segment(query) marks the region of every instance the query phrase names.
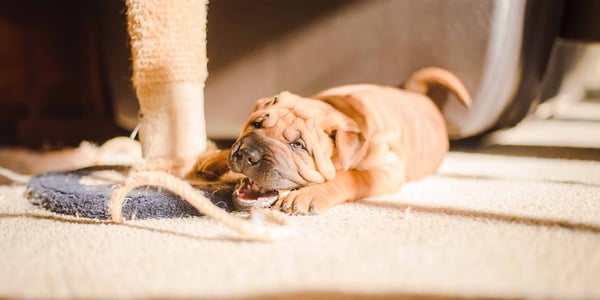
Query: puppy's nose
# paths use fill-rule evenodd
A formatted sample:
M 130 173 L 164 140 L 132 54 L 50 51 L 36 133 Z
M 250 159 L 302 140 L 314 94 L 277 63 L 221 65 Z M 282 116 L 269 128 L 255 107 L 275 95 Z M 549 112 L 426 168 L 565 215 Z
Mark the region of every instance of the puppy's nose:
M 256 165 L 261 159 L 262 158 L 260 154 L 257 149 L 248 147 L 249 146 L 243 145 L 238 151 L 236 154 L 236 159 L 241 159 L 251 166 Z
M 231 152 L 229 159 L 229 164 L 232 171 L 237 172 L 242 172 L 246 168 L 255 166 L 260 163 L 262 159 L 262 155 L 258 149 L 243 143 Z

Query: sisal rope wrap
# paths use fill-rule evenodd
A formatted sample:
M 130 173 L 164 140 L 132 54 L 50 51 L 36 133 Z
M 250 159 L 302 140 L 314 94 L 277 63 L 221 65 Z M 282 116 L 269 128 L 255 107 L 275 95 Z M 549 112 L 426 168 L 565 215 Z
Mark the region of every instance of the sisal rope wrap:
M 237 232 L 245 239 L 260 241 L 273 241 L 291 238 L 295 233 L 295 227 L 290 223 L 285 214 L 277 211 L 267 209 L 253 210 L 251 220 L 239 218 L 223 210 L 216 206 L 199 191 L 186 182 L 179 178 L 161 171 L 144 171 L 132 173 L 128 178 L 121 186 L 114 191 L 109 203 L 109 208 L 113 222 L 123 223 L 122 208 L 126 195 L 131 191 L 136 188 L 144 186 L 157 186 L 165 188 L 178 195 L 183 199 L 196 208 L 198 211 Z
M 152 0 L 127 0 L 128 28 L 131 46 L 133 75 L 132 79 L 140 107 L 139 133 L 143 156 L 147 161 L 160 160 L 173 160 L 173 167 L 163 170 L 181 177 L 191 170 L 196 156 L 206 150 L 207 142 L 204 108 L 204 84 L 208 75 L 206 49 L 207 0 L 176 0 L 172 1 Z
M 199 82 L 204 83 L 207 77 L 206 36 L 207 0 L 178 0 L 174 1 L 138 0 L 127 0 L 128 29 L 131 40 L 131 45 L 133 69 L 133 82 L 136 86 L 160 83 L 181 82 Z

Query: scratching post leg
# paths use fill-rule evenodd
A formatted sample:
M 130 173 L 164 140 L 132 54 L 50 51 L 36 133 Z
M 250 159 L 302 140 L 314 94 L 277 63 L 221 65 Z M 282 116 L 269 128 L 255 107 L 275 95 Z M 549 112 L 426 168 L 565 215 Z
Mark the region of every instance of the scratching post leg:
M 204 113 L 204 84 L 207 76 L 206 33 L 207 0 L 167 1 L 139 0 L 127 0 L 128 28 L 131 39 L 131 45 L 133 69 L 133 82 L 140 106 L 140 138 L 143 156 L 149 163 L 158 162 L 159 168 L 182 177 L 192 167 L 196 157 L 206 149 L 207 143 Z

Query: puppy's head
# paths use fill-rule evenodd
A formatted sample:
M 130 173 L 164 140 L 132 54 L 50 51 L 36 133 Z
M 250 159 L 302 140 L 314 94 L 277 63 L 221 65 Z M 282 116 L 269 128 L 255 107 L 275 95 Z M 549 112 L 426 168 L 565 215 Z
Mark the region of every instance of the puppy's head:
M 232 171 L 245 174 L 252 182 L 264 191 L 273 190 L 288 190 L 326 181 L 334 178 L 337 170 L 350 168 L 364 143 L 357 124 L 350 118 L 323 101 L 300 97 L 286 91 L 274 97 L 259 99 L 252 114 L 246 123 L 240 136 L 231 149 L 228 163 Z

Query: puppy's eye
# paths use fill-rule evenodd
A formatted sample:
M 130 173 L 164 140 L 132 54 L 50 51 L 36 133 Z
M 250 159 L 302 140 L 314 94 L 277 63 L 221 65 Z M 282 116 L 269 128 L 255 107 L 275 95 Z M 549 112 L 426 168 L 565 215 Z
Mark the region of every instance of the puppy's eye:
M 262 128 L 262 124 L 263 120 L 254 120 L 253 122 L 252 120 L 251 126 L 254 128 L 258 129 Z
M 298 150 L 302 150 L 307 151 L 306 147 L 303 141 L 301 140 L 297 140 L 293 142 L 292 142 L 289 144 L 292 149 L 296 151 Z
M 270 116 L 269 114 L 265 114 L 251 122 L 251 126 L 254 128 L 259 129 L 263 127 L 263 122 Z

